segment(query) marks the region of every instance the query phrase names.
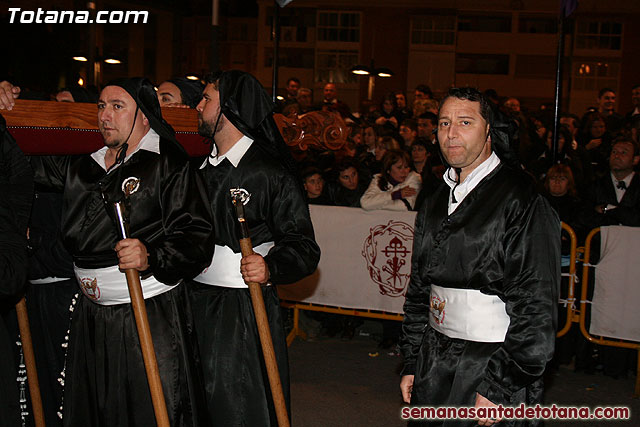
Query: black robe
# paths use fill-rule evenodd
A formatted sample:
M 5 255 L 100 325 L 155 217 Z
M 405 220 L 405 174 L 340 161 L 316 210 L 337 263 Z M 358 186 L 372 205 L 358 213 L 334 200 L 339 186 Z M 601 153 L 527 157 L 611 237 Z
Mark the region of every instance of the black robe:
M 245 207 L 245 216 L 254 248 L 270 240 L 276 244 L 265 257 L 270 274 L 270 282 L 275 285 L 293 283 L 312 273 L 319 262 L 320 250 L 315 241 L 308 208 L 298 179 L 288 171 L 261 147 L 261 141 L 254 141 L 235 168 L 227 158 L 215 167 L 208 164 L 201 171 L 213 209 L 216 232 L 215 244 L 228 247 L 240 254 L 238 221 L 231 200 L 229 188 L 243 188 L 252 195 Z M 195 282 L 192 293 L 192 304 L 206 384 L 208 406 L 215 426 L 227 427 L 240 426 L 277 426 L 277 422 L 248 289 L 206 285 Z M 262 289 L 285 399 L 289 408 L 289 376 L 286 340 L 276 286 L 267 286 Z
M 122 197 L 121 182 L 130 177 L 140 178 L 140 188 L 131 196 L 130 237 L 142 240 L 149 253 L 150 269 L 142 275 L 152 274 L 160 282 L 173 286 L 184 278 L 192 278 L 206 266 L 211 258 L 213 240 L 211 215 L 205 203 L 204 187 L 191 169 L 185 153 L 175 143 L 161 138 L 159 142 L 159 154 L 141 149 L 108 174 L 91 156 L 32 158 L 37 182 L 53 189 L 64 190 L 62 225 L 63 240 L 76 265 L 83 268 L 98 268 L 118 265 L 118 260 L 113 248 L 119 239 L 114 223 L 107 212 L 101 193 L 105 193 L 111 201 Z M 136 329 L 130 304 L 100 305 L 83 296 L 75 309 L 71 326 L 64 394 L 64 425 L 69 426 L 146 426 L 154 424 L 155 420 Z M 185 286 L 181 285 L 145 301 L 170 422 L 174 426 L 199 426 L 208 424 L 195 337 L 190 336 L 193 326 Z M 124 274 L 121 286 L 127 286 Z
M 474 406 L 476 392 L 497 404 L 515 406 L 522 402 L 530 404 L 542 401 L 542 374 L 553 353 L 556 324 L 557 287 L 560 276 L 560 225 L 557 216 L 545 199 L 536 193 L 529 176 L 500 164 L 474 188 L 450 216 L 447 210 L 450 188 L 444 183 L 425 200 L 416 219 L 411 281 L 404 306 L 403 333 L 400 344 L 404 359 L 403 375 L 415 375 L 411 401 L 412 405 L 447 406 Z M 510 324 L 504 343 L 483 343 L 450 338 L 429 327 L 429 305 L 431 283 L 447 288 L 476 289 L 488 295 L 495 295 L 505 302 Z M 446 425 L 467 425 L 463 422 L 449 420 Z
M 2 361 L 0 365 L 0 426 L 14 427 L 20 425 L 19 393 L 16 380 L 17 370 L 13 355 L 15 336 L 10 336 L 11 320 L 5 319 L 7 311 L 12 310 L 20 295 L 25 283 L 27 266 L 26 228 L 32 201 L 33 175 L 28 163 L 15 141 L 6 129 L 4 118 L 0 114 L 0 357 Z

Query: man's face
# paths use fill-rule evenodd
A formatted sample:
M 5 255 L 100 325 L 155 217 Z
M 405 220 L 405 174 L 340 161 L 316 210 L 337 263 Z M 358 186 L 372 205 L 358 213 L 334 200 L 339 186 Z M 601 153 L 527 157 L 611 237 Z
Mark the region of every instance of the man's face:
M 174 84 L 165 80 L 158 88 L 157 94 L 160 105 L 162 107 L 169 104 L 180 104 L 183 102 L 182 99 L 180 89 Z
M 640 156 L 634 156 L 634 148 L 631 143 L 624 141 L 615 144 L 612 149 L 609 163 L 611 171 L 622 173 L 626 172 L 630 173 L 633 169 L 640 159 Z
M 297 94 L 297 92 L 300 86 L 299 83 L 296 82 L 292 80 L 290 80 L 287 85 L 286 89 L 289 97 L 291 97 L 295 98 Z
M 316 173 L 306 178 L 304 183 L 304 187 L 308 194 L 309 198 L 315 198 L 319 197 L 322 193 L 324 185 L 324 181 L 321 175 Z
M 640 108 L 640 87 L 636 87 L 638 88 L 633 89 L 631 95 L 632 93 L 632 102 L 635 108 Z
M 140 110 L 136 116 L 137 104 L 133 98 L 122 88 L 118 86 L 106 86 L 101 93 L 98 102 L 98 125 L 106 146 L 110 148 L 120 147 L 132 133 L 133 128 L 134 132 L 142 126 L 148 125 L 148 121 Z
M 441 150 L 448 163 L 455 168 L 460 168 L 468 174 L 491 155 L 491 143 L 488 137 L 489 125 L 482 116 L 480 112 L 480 103 L 451 97 L 445 101 L 440 110 L 438 128 L 438 139 Z
M 424 92 L 417 90 L 416 89 L 414 98 L 417 100 L 421 100 L 426 99 L 428 98 L 426 94 Z
M 355 167 L 350 167 L 339 173 L 339 181 L 342 186 L 350 190 L 356 190 L 358 183 L 358 173 Z
M 416 131 L 413 130 L 409 127 L 402 125 L 401 125 L 399 129 L 399 132 L 405 143 L 406 144 L 411 144 L 415 138 L 416 136 Z
M 404 109 L 406 106 L 406 99 L 404 94 L 398 93 L 400 94 L 396 94 L 396 99 L 397 107 L 400 109 Z
M 71 103 L 75 102 L 75 101 L 70 91 L 61 91 L 56 94 L 56 101 L 59 102 L 71 102 Z
M 425 138 L 431 140 L 433 136 L 432 133 L 435 127 L 429 119 L 417 119 L 417 133 L 418 137 Z
M 323 91 L 325 100 L 330 101 L 336 98 L 337 96 L 337 90 L 335 84 L 331 83 L 327 83 L 325 86 Z
M 298 103 L 301 107 L 308 107 L 310 106 L 312 101 L 311 97 L 311 93 L 305 92 L 301 93 L 298 93 L 296 99 Z
M 613 92 L 610 91 L 606 92 L 600 97 L 598 99 L 599 110 L 608 112 L 615 110 L 616 94 Z
M 208 83 L 203 92 L 203 97 L 196 107 L 198 114 L 198 134 L 209 137 L 214 137 L 214 128 L 220 112 L 220 99 L 219 92 L 212 83 Z M 216 133 L 221 131 L 224 125 L 225 119 L 223 115 L 219 121 Z
M 520 112 L 520 103 L 517 99 L 513 98 L 509 98 L 504 104 L 507 109 L 512 112 L 516 113 Z
M 577 134 L 577 129 L 575 126 L 574 119 L 570 117 L 561 117 L 560 120 L 560 124 L 563 125 L 567 126 L 567 127 L 571 133 L 571 135 L 575 138 L 576 132 Z

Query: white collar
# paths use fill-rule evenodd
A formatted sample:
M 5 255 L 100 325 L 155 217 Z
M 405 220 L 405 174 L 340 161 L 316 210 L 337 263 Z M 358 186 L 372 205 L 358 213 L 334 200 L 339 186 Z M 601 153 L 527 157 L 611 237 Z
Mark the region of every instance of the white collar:
M 219 165 L 225 158 L 235 167 L 237 167 L 241 160 L 252 144 L 253 140 L 245 135 L 242 136 L 225 154 L 218 156 L 217 153 L 217 146 L 214 144 L 212 152 L 203 163 L 199 169 L 203 169 L 208 163 L 215 167 Z
M 126 161 L 135 153 L 142 149 L 158 154 L 160 153 L 159 143 L 160 137 L 151 127 L 148 132 L 144 135 L 136 147 L 135 150 L 126 156 L 125 161 Z M 99 150 L 91 154 L 91 157 L 106 171 L 106 167 L 105 158 L 108 147 L 104 146 Z M 120 165 L 115 165 L 112 169 L 116 168 Z
M 451 189 L 449 200 L 449 214 L 451 214 L 467 195 L 489 174 L 501 163 L 499 158 L 493 151 L 490 156 L 483 162 L 479 165 L 467 176 L 463 182 L 458 185 L 455 179 L 457 179 L 457 175 L 454 169 L 450 167 L 445 172 L 443 176 L 444 180 Z M 453 194 L 457 203 L 453 203 Z
M 635 173 L 633 170 L 632 172 L 627 175 L 623 180 L 619 180 L 614 176 L 612 172 L 610 174 L 612 182 L 615 188 L 617 188 L 617 183 L 620 181 L 624 181 L 627 189 L 630 185 L 632 180 Z

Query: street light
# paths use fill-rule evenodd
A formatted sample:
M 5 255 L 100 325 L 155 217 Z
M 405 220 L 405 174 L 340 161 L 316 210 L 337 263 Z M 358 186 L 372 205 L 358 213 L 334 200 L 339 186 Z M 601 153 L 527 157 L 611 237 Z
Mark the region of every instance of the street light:
M 370 66 L 362 65 L 357 65 L 351 68 L 350 72 L 357 75 L 369 75 L 368 88 L 368 94 L 367 99 L 372 100 L 373 95 L 373 91 L 375 84 L 375 77 L 387 78 L 393 76 L 393 73 L 391 69 L 384 67 L 376 68 L 372 58 Z

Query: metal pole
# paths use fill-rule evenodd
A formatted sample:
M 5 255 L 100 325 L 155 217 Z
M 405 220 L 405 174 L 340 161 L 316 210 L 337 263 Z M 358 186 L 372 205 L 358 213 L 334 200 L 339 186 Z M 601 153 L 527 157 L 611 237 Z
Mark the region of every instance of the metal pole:
M 278 81 L 278 69 L 279 65 L 278 62 L 279 50 L 280 28 L 280 17 L 279 8 L 278 4 L 274 0 L 274 9 L 273 26 L 272 33 L 274 45 L 272 67 L 273 67 L 272 84 L 272 100 L 274 103 L 277 101 Z
M 557 59 L 556 78 L 555 93 L 553 139 L 552 144 L 552 162 L 555 163 L 558 158 L 558 131 L 560 126 L 559 117 L 561 108 L 562 88 L 563 59 L 564 57 L 564 12 L 562 9 L 559 14 L 558 25 L 558 36 Z M 571 141 L 565 141 L 565 143 L 571 143 Z
M 210 63 L 211 71 L 215 71 L 220 70 L 220 60 L 219 37 L 220 32 L 219 28 L 219 0 L 212 0 L 212 6 L 211 39 L 211 54 Z

